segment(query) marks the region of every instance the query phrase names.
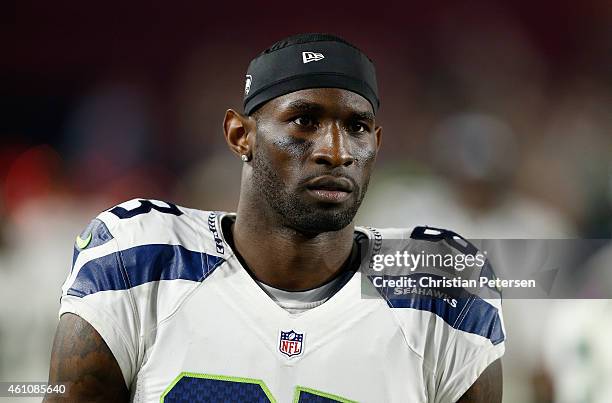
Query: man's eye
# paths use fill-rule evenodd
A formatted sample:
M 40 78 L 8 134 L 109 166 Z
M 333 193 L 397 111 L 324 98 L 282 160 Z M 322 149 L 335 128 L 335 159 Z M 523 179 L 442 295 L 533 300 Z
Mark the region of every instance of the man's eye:
M 296 118 L 292 121 L 299 126 L 308 127 L 313 126 L 315 125 L 315 121 L 312 117 L 308 116 L 301 116 Z
M 361 123 L 356 122 L 354 123 L 349 124 L 348 129 L 350 132 L 357 133 L 365 132 L 369 130 L 367 126 Z

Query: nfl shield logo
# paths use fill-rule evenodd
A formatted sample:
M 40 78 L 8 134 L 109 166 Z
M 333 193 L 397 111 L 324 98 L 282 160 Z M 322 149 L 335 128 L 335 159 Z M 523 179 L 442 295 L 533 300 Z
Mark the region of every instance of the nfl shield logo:
M 281 330 L 280 334 L 279 345 L 279 351 L 289 357 L 298 355 L 302 353 L 304 333 L 296 333 L 295 331 L 291 330 L 287 332 Z

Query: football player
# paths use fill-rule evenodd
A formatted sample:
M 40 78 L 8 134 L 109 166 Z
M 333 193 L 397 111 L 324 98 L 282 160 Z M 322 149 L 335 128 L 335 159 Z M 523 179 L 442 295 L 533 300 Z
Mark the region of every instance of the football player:
M 384 239 L 403 239 L 410 250 L 435 241 L 450 251 L 454 247 L 442 238 L 423 237 L 423 232 L 354 227 L 353 220 L 364 196 L 381 141 L 382 129 L 375 122 L 379 101 L 374 65 L 360 50 L 338 37 L 322 34 L 300 34 L 278 42 L 251 61 L 246 78 L 243 113 L 230 109 L 225 113 L 224 132 L 229 147 L 243 162 L 240 198 L 236 213 L 201 211 L 155 200 L 135 199 L 102 212 L 77 238 L 73 267 L 63 287 L 59 323 L 51 359 L 49 383 L 67 382 L 69 400 L 201 402 L 500 402 L 502 384 L 500 358 L 504 351 L 504 333 L 500 307 L 476 296 L 460 302 L 433 298 L 394 299 L 363 297 L 363 270 L 373 253 L 384 254 Z

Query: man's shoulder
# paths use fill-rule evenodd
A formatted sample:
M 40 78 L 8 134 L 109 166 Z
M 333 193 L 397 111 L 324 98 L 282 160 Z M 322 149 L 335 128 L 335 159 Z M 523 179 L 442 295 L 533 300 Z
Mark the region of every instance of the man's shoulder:
M 102 212 L 90 222 L 89 226 L 77 238 L 77 249 L 85 249 L 88 238 L 106 240 L 114 238 L 121 249 L 125 249 L 147 245 L 179 245 L 189 250 L 222 254 L 224 251 L 218 251 L 219 237 L 218 218 L 226 213 L 189 208 L 175 204 L 171 202 L 145 198 L 135 198 L 114 206 Z
M 494 276 L 486 255 L 468 240 L 451 230 L 426 226 L 417 226 L 413 228 L 382 228 L 364 227 L 370 241 L 370 251 L 371 257 L 365 270 L 376 288 L 401 323 L 406 336 L 417 351 L 422 350 L 432 334 L 444 335 L 462 343 L 489 346 L 497 345 L 505 340 L 502 318 L 500 296 L 496 290 L 466 289 L 466 281 L 448 284 L 444 281 L 456 279 L 476 279 L 482 276 Z M 435 316 L 440 320 L 430 321 Z M 429 330 L 423 333 L 423 327 Z
M 64 313 L 74 313 L 92 325 L 108 344 L 120 365 L 126 380 L 131 380 L 140 365 L 138 351 L 141 339 L 180 308 L 190 294 L 223 264 L 225 257 L 218 250 L 215 238 L 219 236 L 217 230 L 220 213 L 191 209 L 167 202 L 142 198 L 136 198 L 114 206 L 97 215 L 77 238 L 75 244 L 72 268 L 62 288 L 60 315 Z
M 101 212 L 96 218 L 102 221 L 110 228 L 121 230 L 129 229 L 138 225 L 171 225 L 181 221 L 191 221 L 201 219 L 205 219 L 212 211 L 208 211 L 190 208 L 176 204 L 170 201 L 138 197 L 122 202 L 107 209 Z
M 401 248 L 403 251 L 407 248 L 412 249 L 425 248 L 429 251 L 446 251 L 464 254 L 474 254 L 478 252 L 478 248 L 468 240 L 458 233 L 450 229 L 441 228 L 424 225 L 423 226 L 407 227 L 391 227 L 383 228 L 366 226 L 358 227 L 358 231 L 366 234 L 376 244 L 377 240 L 380 244 L 380 248 L 393 249 Z
M 74 249 L 72 270 L 64 289 L 70 295 L 83 296 L 107 290 L 128 290 L 137 285 L 155 281 L 179 279 L 201 281 L 225 260 L 223 246 L 219 233 L 218 219 L 223 213 L 191 209 L 168 202 L 141 198 L 137 198 L 117 205 L 101 213 L 77 236 Z

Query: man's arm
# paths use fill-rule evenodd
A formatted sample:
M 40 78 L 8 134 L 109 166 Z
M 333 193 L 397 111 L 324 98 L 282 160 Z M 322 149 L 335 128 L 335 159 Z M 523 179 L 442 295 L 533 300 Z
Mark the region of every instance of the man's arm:
M 119 366 L 111 351 L 97 331 L 87 322 L 78 316 L 70 313 L 66 313 L 61 316 L 55 337 L 52 351 L 49 378 L 49 384 L 62 383 L 67 383 L 68 393 L 61 398 L 55 397 L 46 397 L 43 402 L 50 402 L 66 400 L 73 401 L 104 401 L 127 402 L 130 395 Z
M 501 403 L 502 399 L 503 380 L 502 379 L 502 369 L 501 360 L 499 359 L 490 364 L 487 368 L 466 392 L 456 403 Z

